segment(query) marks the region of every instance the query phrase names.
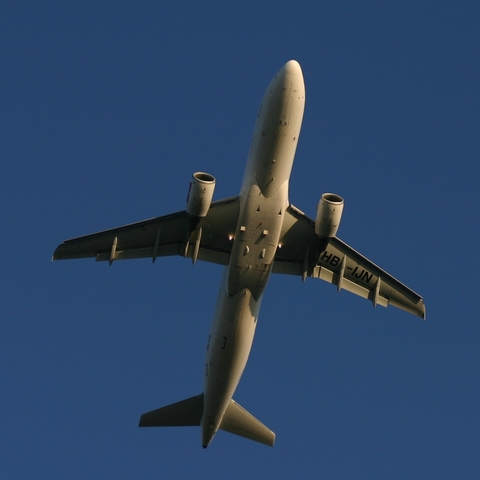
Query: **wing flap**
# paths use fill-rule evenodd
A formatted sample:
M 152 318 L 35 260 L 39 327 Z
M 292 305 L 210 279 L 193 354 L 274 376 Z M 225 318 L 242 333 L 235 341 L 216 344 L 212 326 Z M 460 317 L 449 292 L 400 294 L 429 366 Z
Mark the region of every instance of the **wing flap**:
M 367 299 L 371 299 L 372 294 L 370 290 L 347 279 L 343 278 L 341 281 L 341 288 L 363 298 Z M 314 278 L 318 278 L 330 283 L 337 285 L 338 290 L 339 276 L 332 271 L 320 266 L 316 265 L 313 269 L 312 276 Z M 377 299 L 377 304 L 387 308 L 388 305 L 388 300 L 384 297 L 378 294 Z
M 154 247 L 147 247 L 145 248 L 137 248 L 128 250 L 124 250 L 116 251 L 111 261 L 121 260 L 125 260 L 143 258 L 153 258 L 154 254 Z M 159 247 L 157 253 L 156 257 L 167 256 L 173 256 L 179 254 L 179 245 L 164 245 L 166 246 Z M 110 261 L 111 256 L 109 252 L 101 252 L 96 255 L 95 260 L 98 261 Z

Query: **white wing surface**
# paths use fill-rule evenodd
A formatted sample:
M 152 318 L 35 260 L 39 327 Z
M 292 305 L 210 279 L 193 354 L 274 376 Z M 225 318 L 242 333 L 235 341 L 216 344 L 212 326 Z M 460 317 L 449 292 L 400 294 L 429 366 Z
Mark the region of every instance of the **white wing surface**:
M 331 238 L 325 246 L 314 232 L 315 222 L 295 207 L 291 205 L 286 211 L 280 243 L 276 253 L 273 269 L 274 273 L 301 275 L 304 279 L 308 276 L 321 279 L 336 285 L 338 291 L 344 289 L 371 301 L 374 306 L 379 305 L 386 307 L 391 305 L 401 309 L 425 319 L 426 311 L 422 297 L 390 275 L 337 237 Z
M 239 209 L 239 203 L 237 197 L 213 202 L 208 213 L 191 235 L 189 235 L 189 215 L 184 211 L 175 213 L 68 240 L 59 245 L 53 254 L 53 260 L 94 257 L 98 261 L 111 261 L 139 258 L 152 258 L 153 262 L 158 257 L 162 256 L 179 255 L 220 264 L 227 265 L 229 260 L 231 245 L 231 239 L 236 227 Z

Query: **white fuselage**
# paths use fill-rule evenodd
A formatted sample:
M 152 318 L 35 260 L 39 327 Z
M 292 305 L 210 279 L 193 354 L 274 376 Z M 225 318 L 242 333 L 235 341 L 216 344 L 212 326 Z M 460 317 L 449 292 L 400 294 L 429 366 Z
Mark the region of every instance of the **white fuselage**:
M 202 443 L 205 447 L 210 443 L 221 424 L 223 416 L 242 375 L 251 349 L 263 293 L 269 279 L 282 228 L 285 211 L 288 205 L 288 185 L 301 127 L 305 102 L 305 89 L 302 72 L 298 63 L 293 60 L 284 65 L 271 81 L 263 97 L 255 126 L 246 168 L 239 197 L 240 211 L 229 262 L 223 276 L 207 347 L 204 389 L 204 410 L 202 420 Z

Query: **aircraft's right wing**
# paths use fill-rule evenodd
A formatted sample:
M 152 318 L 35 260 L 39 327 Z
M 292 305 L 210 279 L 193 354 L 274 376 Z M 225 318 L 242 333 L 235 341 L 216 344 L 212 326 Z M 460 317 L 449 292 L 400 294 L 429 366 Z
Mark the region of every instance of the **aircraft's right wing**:
M 52 260 L 94 257 L 98 261 L 111 261 L 139 258 L 152 258 L 153 262 L 159 256 L 180 255 L 224 265 L 228 264 L 232 244 L 231 239 L 235 231 L 239 212 L 239 202 L 237 196 L 212 203 L 206 217 L 202 219 L 200 224 L 189 237 L 189 217 L 185 211 L 154 218 L 65 241 L 56 248 Z
M 285 213 L 284 228 L 280 241 L 281 247 L 277 249 L 273 269 L 273 273 L 281 273 L 299 275 L 304 279 L 308 276 L 321 279 L 336 285 L 338 291 L 343 289 L 370 300 L 374 306 L 379 305 L 386 307 L 391 305 L 401 309 L 425 319 L 426 315 L 425 305 L 421 296 L 369 260 L 337 237 L 330 238 L 326 244 L 322 244 L 314 229 L 316 223 L 291 204 Z

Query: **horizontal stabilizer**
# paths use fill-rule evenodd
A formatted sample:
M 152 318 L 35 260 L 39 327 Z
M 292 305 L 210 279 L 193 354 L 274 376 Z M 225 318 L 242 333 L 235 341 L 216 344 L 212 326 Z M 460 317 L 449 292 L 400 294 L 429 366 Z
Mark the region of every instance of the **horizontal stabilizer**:
M 203 393 L 199 395 L 146 413 L 141 416 L 139 426 L 141 427 L 164 426 L 200 426 L 204 405 Z
M 258 420 L 232 399 L 231 399 L 223 418 L 219 429 L 221 429 L 240 436 L 271 446 L 273 446 L 275 439 L 275 433 Z

